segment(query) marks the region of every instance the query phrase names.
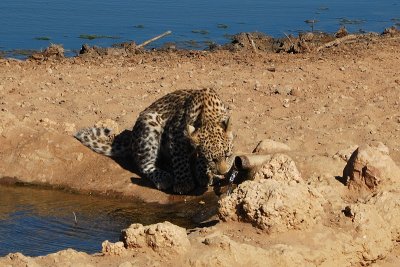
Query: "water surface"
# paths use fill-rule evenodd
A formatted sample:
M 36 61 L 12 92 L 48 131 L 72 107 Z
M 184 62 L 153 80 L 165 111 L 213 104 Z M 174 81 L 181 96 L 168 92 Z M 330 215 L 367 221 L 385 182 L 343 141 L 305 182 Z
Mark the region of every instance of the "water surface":
M 0 185 L 0 257 L 12 252 L 21 252 L 26 255 L 33 256 L 44 255 L 68 248 L 73 248 L 77 250 L 92 253 L 101 251 L 101 244 L 105 239 L 114 242 L 119 241 L 120 231 L 133 223 L 140 223 L 146 225 L 165 221 L 169 221 L 182 227 L 191 228 L 195 226 L 191 218 L 198 211 L 204 208 L 197 202 L 182 202 L 177 204 L 165 205 L 154 204 L 92 196 L 73 194 L 60 191 L 27 187 L 17 187 Z
M 158 46 L 166 42 L 176 42 L 178 46 L 203 49 L 211 42 L 224 43 L 228 41 L 229 35 L 240 32 L 259 31 L 278 37 L 286 34 L 311 30 L 311 26 L 304 20 L 318 20 L 313 29 L 329 32 L 334 32 L 343 24 L 352 32 L 363 31 L 381 32 L 386 27 L 400 23 L 400 2 L 396 0 L 346 0 L 328 1 L 306 0 L 302 1 L 246 0 L 217 1 L 213 0 L 191 1 L 152 0 L 145 1 L 117 0 L 113 1 L 105 0 L 90 1 L 72 0 L 0 0 L 0 49 L 9 51 L 15 49 L 43 49 L 51 43 L 63 44 L 65 48 L 71 52 L 79 49 L 83 43 L 102 46 L 109 46 L 115 43 L 133 40 L 140 43 L 165 31 L 170 30 L 174 33 L 150 46 Z M 95 35 L 99 37 L 92 40 L 82 39 L 86 35 Z

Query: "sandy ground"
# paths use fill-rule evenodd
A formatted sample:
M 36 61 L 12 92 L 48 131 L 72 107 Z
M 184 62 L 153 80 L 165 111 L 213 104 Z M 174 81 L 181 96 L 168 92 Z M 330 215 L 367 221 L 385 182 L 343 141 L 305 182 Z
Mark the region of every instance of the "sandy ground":
M 254 51 L 250 49 L 235 51 L 163 51 L 142 53 L 126 56 L 81 57 L 56 60 L 31 60 L 23 61 L 0 59 L 0 176 L 3 183 L 23 182 L 48 185 L 82 192 L 138 198 L 151 202 L 181 201 L 198 196 L 175 196 L 155 190 L 132 171 L 128 162 L 118 162 L 91 152 L 72 137 L 74 131 L 102 120 L 111 119 L 119 125 L 119 131 L 132 127 L 138 113 L 159 97 L 177 89 L 214 88 L 231 107 L 236 153 L 250 153 L 261 139 L 271 139 L 287 144 L 292 149 L 287 154 L 293 159 L 305 181 L 328 185 L 332 194 L 342 194 L 346 188 L 339 180 L 346 162 L 337 155 L 351 152 L 360 144 L 381 141 L 390 149 L 390 157 L 400 165 L 400 36 L 390 36 L 377 36 L 346 43 L 316 51 L 295 54 Z M 257 257 L 258 250 L 284 241 L 290 245 L 292 235 L 306 235 L 309 242 L 313 243 L 312 235 L 321 237 L 324 230 L 301 231 L 271 236 L 246 223 L 228 222 L 195 231 L 188 236 L 192 246 L 185 254 L 166 257 L 166 253 L 149 249 L 136 249 L 121 255 L 90 255 L 69 250 L 42 258 L 29 258 L 16 254 L 0 258 L 0 264 L 23 265 L 28 262 L 45 266 L 79 263 L 90 265 L 138 266 L 145 263 L 153 266 L 168 265 L 225 266 L 233 261 L 215 256 L 212 249 L 203 248 L 205 242 L 195 243 L 198 239 L 218 232 L 230 237 L 230 241 L 206 241 L 209 248 L 214 246 L 227 250 L 240 257 L 249 251 L 251 257 Z M 390 254 L 380 259 L 367 262 L 385 266 L 395 266 L 400 264 L 399 244 L 395 242 Z M 336 261 L 332 258 L 323 263 L 354 265 L 366 264 L 362 260 Z M 288 266 L 299 263 L 291 253 L 293 261 L 284 262 Z M 309 265 L 321 265 L 321 261 L 308 261 Z M 281 248 L 277 254 L 284 255 L 285 249 Z

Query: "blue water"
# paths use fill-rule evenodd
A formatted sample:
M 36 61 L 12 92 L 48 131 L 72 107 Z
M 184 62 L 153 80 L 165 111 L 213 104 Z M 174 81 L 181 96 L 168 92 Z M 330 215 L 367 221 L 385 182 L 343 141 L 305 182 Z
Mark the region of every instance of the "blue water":
M 191 219 L 198 212 L 205 210 L 204 206 L 198 204 L 198 200 L 166 205 L 150 204 L 141 202 L 73 194 L 60 191 L 26 187 L 17 187 L 0 185 L 0 257 L 13 252 L 21 252 L 25 255 L 32 256 L 44 255 L 68 248 L 73 248 L 77 250 L 92 253 L 101 251 L 101 244 L 105 239 L 114 242 L 119 241 L 120 231 L 133 223 L 140 223 L 145 225 L 162 222 L 167 220 L 182 227 L 191 228 L 195 226 Z M 208 204 L 213 202 L 209 199 L 204 199 Z
M 260 31 L 276 37 L 300 31 L 308 31 L 312 27 L 303 21 L 314 18 L 319 21 L 313 29 L 334 33 L 344 23 L 350 32 L 365 31 L 382 32 L 385 27 L 400 23 L 400 0 L 348 0 L 326 1 L 307 0 L 299 1 L 291 0 L 287 1 L 245 0 L 218 1 L 214 0 L 192 1 L 148 0 L 144 1 L 118 0 L 113 1 L 107 0 L 88 1 L 80 0 L 0 0 L 0 50 L 27 49 L 43 49 L 51 43 L 63 44 L 65 48 L 71 51 L 79 49 L 83 43 L 102 46 L 109 46 L 115 43 L 133 40 L 140 43 L 170 29 L 173 34 L 151 45 L 158 46 L 166 42 L 174 42 L 183 47 L 204 48 L 208 42 L 224 43 L 228 42 L 227 36 L 240 32 Z M 83 34 L 94 34 L 102 36 L 115 37 L 90 40 L 78 38 Z M 36 40 L 37 37 L 47 37 L 51 40 Z

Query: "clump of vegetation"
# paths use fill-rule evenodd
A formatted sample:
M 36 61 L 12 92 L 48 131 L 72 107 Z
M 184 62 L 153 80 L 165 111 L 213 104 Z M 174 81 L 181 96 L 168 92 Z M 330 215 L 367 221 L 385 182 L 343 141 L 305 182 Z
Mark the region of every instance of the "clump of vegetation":
M 10 51 L 11 53 L 11 55 L 15 56 L 19 57 L 17 56 L 22 56 L 26 57 L 30 56 L 35 53 L 39 51 L 38 50 L 26 49 L 14 49 Z
M 120 37 L 118 36 L 108 36 L 104 35 L 88 34 L 82 34 L 78 36 L 80 37 L 78 38 L 91 40 L 96 39 L 120 39 Z
M 209 34 L 209 31 L 205 30 L 193 30 L 190 32 L 195 33 L 196 33 L 204 35 Z
M 38 37 L 34 37 L 35 40 L 47 41 L 51 40 L 51 38 L 46 36 L 40 36 Z
M 317 10 L 322 11 L 326 11 L 330 9 L 326 6 L 320 6 L 320 8 L 319 6 Z
M 341 18 L 339 21 L 340 24 L 343 25 L 356 25 L 364 23 L 366 21 L 359 19 L 353 19 Z
M 199 48 L 202 46 L 195 40 L 185 40 L 187 41 L 183 41 L 183 45 L 189 48 Z

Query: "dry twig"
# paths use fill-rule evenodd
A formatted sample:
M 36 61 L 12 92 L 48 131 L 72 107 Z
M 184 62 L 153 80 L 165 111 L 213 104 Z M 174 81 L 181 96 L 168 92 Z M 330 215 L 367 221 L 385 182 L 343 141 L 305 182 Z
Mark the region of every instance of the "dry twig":
M 246 34 L 249 41 L 251 45 L 254 52 L 257 52 L 257 49 L 254 42 L 249 33 Z
M 325 48 L 329 48 L 333 46 L 337 46 L 342 43 L 348 41 L 353 40 L 358 38 L 358 35 L 351 34 L 349 35 L 336 39 L 333 41 L 326 43 L 323 45 L 318 47 L 317 50 L 318 51 Z
M 140 48 L 145 46 L 149 44 L 150 43 L 155 41 L 172 33 L 172 31 L 167 31 L 162 34 L 157 36 L 142 43 L 136 46 L 136 48 Z

